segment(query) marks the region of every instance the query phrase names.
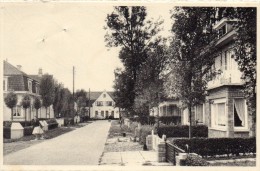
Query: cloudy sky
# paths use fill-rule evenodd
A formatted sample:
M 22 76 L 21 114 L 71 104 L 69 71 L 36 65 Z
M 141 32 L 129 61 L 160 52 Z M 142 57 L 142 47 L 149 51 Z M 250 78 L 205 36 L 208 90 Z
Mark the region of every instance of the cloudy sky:
M 109 50 L 105 47 L 104 36 L 106 32 L 103 28 L 105 25 L 105 19 L 108 13 L 113 12 L 113 5 L 101 3 L 9 3 L 0 4 L 0 10 L 1 14 L 0 23 L 2 23 L 0 40 L 1 44 L 1 58 L 6 60 L 15 66 L 22 65 L 22 70 L 28 74 L 37 74 L 39 68 L 42 68 L 44 73 L 52 74 L 58 81 L 63 83 L 65 87 L 67 87 L 72 91 L 72 69 L 74 65 L 76 69 L 75 78 L 75 89 L 90 89 L 94 91 L 112 90 L 114 76 L 113 72 L 116 67 L 122 66 L 118 57 L 118 49 L 112 48 Z M 171 24 L 169 11 L 173 5 L 166 4 L 164 5 L 153 4 L 147 5 L 148 18 L 154 17 L 156 20 L 159 16 L 165 20 L 164 27 L 164 35 L 169 35 L 169 31 Z

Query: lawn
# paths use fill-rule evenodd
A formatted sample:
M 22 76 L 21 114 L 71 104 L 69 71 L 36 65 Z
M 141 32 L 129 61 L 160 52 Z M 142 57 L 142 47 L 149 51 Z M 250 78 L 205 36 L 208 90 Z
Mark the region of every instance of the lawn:
M 130 140 L 130 137 L 133 137 L 133 134 L 127 129 L 125 125 L 123 125 L 120 127 L 119 121 L 112 121 L 108 136 L 107 141 L 105 145 L 104 152 L 110 152 L 135 151 L 142 151 L 144 147 L 137 142 L 134 142 Z M 122 137 L 123 133 L 126 133 L 126 137 Z M 120 141 L 121 140 L 123 141 Z M 124 141 L 125 140 L 127 141 Z
M 220 163 L 209 164 L 211 165 L 209 166 L 248 166 L 246 167 L 251 166 L 256 166 L 256 161 L 233 161 L 235 162 Z

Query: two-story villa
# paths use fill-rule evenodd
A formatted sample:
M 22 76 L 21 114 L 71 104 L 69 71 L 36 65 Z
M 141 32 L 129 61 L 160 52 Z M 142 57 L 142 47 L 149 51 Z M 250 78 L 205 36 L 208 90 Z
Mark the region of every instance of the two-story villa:
M 87 97 L 90 97 L 90 117 L 93 118 L 103 119 L 111 117 L 114 118 L 119 118 L 119 108 L 115 107 L 115 103 L 113 99 L 113 92 L 110 92 L 104 91 L 102 92 L 93 92 L 87 93 Z
M 233 39 L 236 34 L 236 30 L 232 28 L 232 21 L 225 18 L 223 18 L 219 21 L 212 27 L 217 31 L 219 36 L 216 45 L 218 49 L 217 56 L 214 65 L 212 66 L 214 70 L 218 70 L 221 72 L 212 81 L 208 82 L 208 94 L 207 99 L 205 104 L 195 107 L 195 119 L 198 117 L 204 118 L 203 119 L 204 124 L 208 125 L 209 129 L 209 137 L 248 137 L 251 125 L 251 118 L 247 112 L 247 107 L 246 100 L 243 93 L 243 81 L 241 78 L 242 74 L 239 69 L 237 63 L 234 59 L 234 39 Z
M 16 107 L 13 108 L 13 120 L 16 121 L 29 121 L 36 118 L 36 110 L 33 105 L 35 97 L 40 97 L 39 92 L 39 86 L 40 78 L 42 74 L 42 70 L 40 68 L 39 70 L 39 74 L 37 75 L 29 75 L 22 71 L 20 64 L 16 67 L 12 65 L 6 61 L 3 62 L 4 66 L 3 87 L 3 91 L 4 97 L 11 91 L 12 91 L 17 95 L 18 99 Z M 43 107 L 39 109 L 38 114 L 38 118 L 53 118 L 54 114 L 53 110 L 51 105 L 51 107 L 47 108 L 47 116 L 46 113 L 46 109 Z M 25 111 L 22 106 L 21 103 L 22 99 L 25 94 L 28 94 L 31 98 L 31 105 L 29 109 L 27 109 L 26 116 L 25 115 Z M 11 109 L 9 109 L 3 102 L 3 121 L 7 121 L 11 120 Z

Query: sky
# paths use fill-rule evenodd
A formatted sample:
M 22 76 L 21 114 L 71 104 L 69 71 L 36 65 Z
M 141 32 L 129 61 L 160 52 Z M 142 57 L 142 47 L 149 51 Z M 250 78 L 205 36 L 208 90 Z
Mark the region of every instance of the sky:
M 104 36 L 106 32 L 103 28 L 105 25 L 105 19 L 107 15 L 113 11 L 113 5 L 108 3 L 78 3 L 6 3 L 0 4 L 0 21 L 1 25 L 0 36 L 0 55 L 2 60 L 6 60 L 14 66 L 22 65 L 22 70 L 28 74 L 37 74 L 39 68 L 42 68 L 43 72 L 51 74 L 66 87 L 72 91 L 73 82 L 72 71 L 73 66 L 75 66 L 75 90 L 82 89 L 94 91 L 113 91 L 114 69 L 123 66 L 118 57 L 119 48 L 107 48 L 104 40 Z M 170 35 L 171 21 L 169 12 L 173 5 L 165 4 L 148 4 L 147 8 L 148 18 L 153 18 L 157 19 L 159 16 L 166 22 L 163 24 L 164 30 L 162 35 L 166 36 Z

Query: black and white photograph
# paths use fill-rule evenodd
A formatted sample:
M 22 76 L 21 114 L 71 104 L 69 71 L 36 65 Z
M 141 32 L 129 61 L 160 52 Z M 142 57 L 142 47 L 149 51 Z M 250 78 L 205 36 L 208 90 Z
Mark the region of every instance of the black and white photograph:
M 33 0 L 27 1 L 0 2 L 0 37 L 1 75 L 3 86 L 1 105 L 2 144 L 1 167 L 5 170 L 73 170 L 77 169 L 106 170 L 135 170 L 164 169 L 169 170 L 198 167 L 220 169 L 225 167 L 255 169 L 258 164 L 257 145 L 257 73 L 257 32 L 259 1 L 246 2 L 242 1 L 201 3 L 174 1 L 85 1 Z

